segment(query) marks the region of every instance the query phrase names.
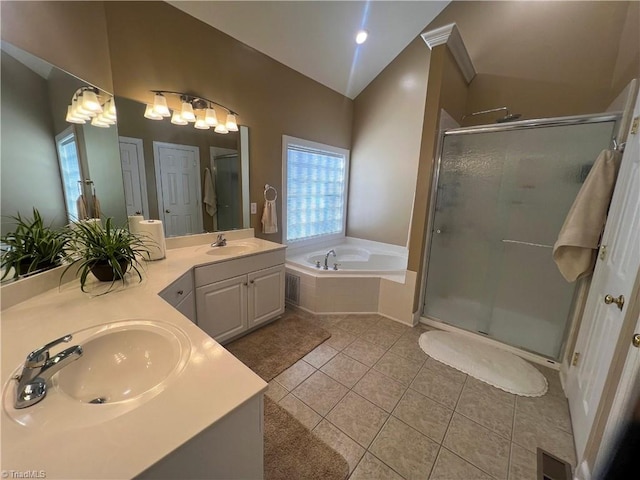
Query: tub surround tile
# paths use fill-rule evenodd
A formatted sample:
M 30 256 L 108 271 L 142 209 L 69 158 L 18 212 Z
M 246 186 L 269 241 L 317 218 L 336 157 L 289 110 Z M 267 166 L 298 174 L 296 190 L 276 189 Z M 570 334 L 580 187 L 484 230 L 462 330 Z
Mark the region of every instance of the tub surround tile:
M 511 450 L 509 474 L 509 480 L 538 480 L 537 469 L 537 454 L 529 451 L 512 442 L 511 446 Z
M 514 410 L 513 399 L 509 398 L 507 392 L 503 392 L 495 388 L 469 377 L 463 388 L 460 398 L 456 407 L 456 411 L 468 418 L 498 434 L 510 440 L 512 433 Z
M 325 343 L 321 344 L 305 356 L 303 359 L 305 361 L 316 368 L 320 368 L 321 367 L 330 360 L 339 352 Z
M 442 445 L 470 463 L 496 478 L 507 479 L 510 451 L 510 441 L 496 434 L 476 423 L 457 413 L 454 414 Z
M 319 414 L 325 416 L 344 396 L 347 393 L 348 389 L 339 383 L 320 371 L 317 371 L 298 386 L 292 393 Z
M 387 412 L 391 413 L 408 387 L 398 382 L 375 370 L 370 369 L 356 385 L 352 390 Z
M 370 367 L 374 365 L 384 354 L 386 351 L 384 348 L 359 338 L 343 350 L 343 353 L 360 362 Z
M 348 388 L 352 388 L 364 375 L 369 369 L 367 366 L 341 353 L 339 353 L 334 357 L 320 369 L 323 372 L 347 387 Z
M 287 389 L 286 389 L 276 381 L 272 380 L 269 384 L 268 388 L 265 394 L 275 402 L 277 403 L 289 393 Z
M 442 406 L 436 402 L 421 394 L 409 388 L 394 410 L 393 415 L 420 432 L 438 443 L 442 442 L 454 411 Z
M 541 397 L 518 397 L 516 403 L 516 409 L 521 412 L 530 416 L 541 418 L 546 423 L 562 430 L 568 433 L 572 433 L 571 422 L 567 400 L 558 396 L 548 394 Z
M 349 479 L 350 480 L 404 480 L 401 476 L 392 469 L 370 453 L 366 452 L 355 470 Z
M 324 342 L 324 344 L 330 346 L 336 350 L 340 351 L 355 341 L 356 337 L 353 335 L 339 328 L 334 325 L 331 325 L 324 328 L 331 333 L 331 337 Z
M 376 435 L 382 427 L 389 415 L 378 407 L 353 392 L 349 392 L 331 411 L 325 418 L 361 445 L 366 448 L 370 445 Z
M 419 372 L 411 384 L 411 388 L 443 405 L 450 409 L 455 409 L 464 384 L 462 384 L 451 378 L 440 375 L 425 366 Z
M 372 367 L 376 370 L 405 385 L 409 385 L 419 371 L 423 363 L 423 362 L 405 358 L 389 352 L 388 352 Z
M 439 445 L 406 424 L 392 416 L 384 426 L 369 449 L 374 455 L 406 479 L 417 479 L 422 480 L 428 478 L 434 464 L 439 449 Z
M 443 447 L 440 450 L 431 475 L 428 480 L 491 480 L 494 478 L 463 459 L 449 450 Z
M 289 394 L 280 400 L 279 404 L 290 413 L 306 427 L 311 431 L 322 419 L 322 417 L 300 400 L 292 394 Z
M 548 424 L 544 419 L 528 415 L 520 411 L 516 407 L 513 434 L 513 442 L 521 446 L 534 453 L 536 452 L 536 448 L 539 447 L 568 462 L 575 468 L 576 464 L 576 457 L 573 436 L 565 431 Z
M 346 459 L 349 465 L 349 472 L 353 472 L 366 450 L 363 448 L 336 427 L 326 420 L 322 420 L 312 432 Z
M 298 385 L 316 371 L 314 367 L 302 360 L 300 360 L 274 378 L 275 380 L 289 391 L 293 390 Z

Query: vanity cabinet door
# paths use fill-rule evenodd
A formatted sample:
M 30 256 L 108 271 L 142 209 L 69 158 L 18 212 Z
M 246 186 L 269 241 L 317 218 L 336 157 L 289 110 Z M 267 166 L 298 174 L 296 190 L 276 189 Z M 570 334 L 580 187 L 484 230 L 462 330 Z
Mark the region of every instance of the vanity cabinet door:
M 222 342 L 239 334 L 247 329 L 247 275 L 237 277 L 196 288 L 196 307 L 198 326 L 217 341 Z
M 248 328 L 258 325 L 284 312 L 285 265 L 276 266 L 248 274 L 248 283 L 249 287 L 248 302 Z

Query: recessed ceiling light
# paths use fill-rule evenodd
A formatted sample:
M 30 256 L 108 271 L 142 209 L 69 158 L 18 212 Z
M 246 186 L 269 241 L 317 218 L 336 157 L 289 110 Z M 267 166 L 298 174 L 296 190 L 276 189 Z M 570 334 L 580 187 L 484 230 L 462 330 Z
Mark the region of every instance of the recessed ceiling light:
M 362 44 L 366 41 L 368 36 L 368 32 L 365 30 L 360 30 L 357 34 L 355 38 L 356 43 L 358 44 Z

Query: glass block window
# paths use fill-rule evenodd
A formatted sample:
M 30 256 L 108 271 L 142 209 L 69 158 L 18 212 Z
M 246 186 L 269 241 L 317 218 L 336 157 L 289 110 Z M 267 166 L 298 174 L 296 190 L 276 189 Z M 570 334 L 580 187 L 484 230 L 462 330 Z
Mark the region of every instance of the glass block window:
M 75 134 L 71 131 L 66 131 L 60 135 L 56 139 L 60 170 L 67 213 L 68 220 L 73 221 L 78 220 L 77 200 L 80 194 L 80 182 L 82 178 L 81 170 Z
M 346 212 L 348 173 L 348 151 L 343 149 L 292 138 L 286 136 L 284 144 L 286 151 L 285 165 L 286 205 L 286 224 L 285 228 L 287 244 L 334 236 L 344 236 L 346 221 Z

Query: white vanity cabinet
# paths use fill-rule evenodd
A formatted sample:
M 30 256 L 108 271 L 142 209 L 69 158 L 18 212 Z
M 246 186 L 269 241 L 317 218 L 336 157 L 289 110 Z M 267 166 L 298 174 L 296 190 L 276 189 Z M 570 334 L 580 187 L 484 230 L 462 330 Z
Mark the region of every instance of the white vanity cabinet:
M 249 330 L 283 313 L 284 309 L 285 255 L 284 249 L 230 260 L 195 268 L 195 295 L 198 326 L 217 341 L 221 343 L 236 337 Z
M 196 311 L 195 304 L 193 274 L 190 270 L 168 286 L 159 293 L 161 297 L 194 323 L 196 323 Z

